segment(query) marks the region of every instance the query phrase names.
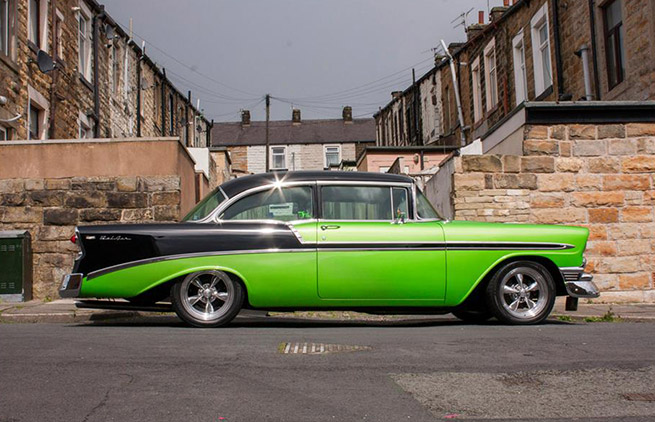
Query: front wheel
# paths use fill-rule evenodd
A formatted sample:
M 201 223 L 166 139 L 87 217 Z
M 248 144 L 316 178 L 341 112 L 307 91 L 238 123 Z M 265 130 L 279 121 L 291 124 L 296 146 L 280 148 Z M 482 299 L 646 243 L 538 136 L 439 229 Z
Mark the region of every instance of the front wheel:
M 497 319 L 503 322 L 516 325 L 538 324 L 544 320 L 550 313 L 554 305 L 556 294 L 555 284 L 549 271 L 541 264 L 529 261 L 520 261 L 507 264 L 498 270 L 489 282 L 486 291 L 486 299 L 488 307 Z
M 218 327 L 228 324 L 240 311 L 244 298 L 243 287 L 223 271 L 213 270 L 191 273 L 172 287 L 172 304 L 177 315 L 188 324 L 198 327 Z

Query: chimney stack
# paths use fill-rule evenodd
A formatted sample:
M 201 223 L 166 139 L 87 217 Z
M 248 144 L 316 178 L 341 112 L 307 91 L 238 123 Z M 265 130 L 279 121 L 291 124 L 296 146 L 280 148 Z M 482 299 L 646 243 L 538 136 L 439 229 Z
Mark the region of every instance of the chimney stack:
M 391 93 L 392 99 L 396 99 L 401 97 L 402 95 L 402 91 L 394 91 Z
M 241 113 L 241 123 L 242 127 L 246 127 L 250 126 L 251 120 L 250 111 L 248 110 L 242 110 Z
M 293 108 L 292 111 L 292 124 L 295 125 L 300 125 L 301 123 L 301 110 L 299 109 Z
M 353 123 L 352 108 L 351 106 L 345 106 L 344 108 L 343 106 L 342 117 L 345 123 Z
M 493 7 L 490 12 L 490 22 L 495 22 L 501 18 L 507 10 L 508 9 L 507 5 L 502 7 Z

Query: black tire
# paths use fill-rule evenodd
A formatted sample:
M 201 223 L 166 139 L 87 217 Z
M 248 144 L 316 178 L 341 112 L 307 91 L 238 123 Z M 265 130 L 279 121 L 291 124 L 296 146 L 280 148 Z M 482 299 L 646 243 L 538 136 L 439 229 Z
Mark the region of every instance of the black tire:
M 191 273 L 173 285 L 171 293 L 173 309 L 180 319 L 192 326 L 204 328 L 210 328 L 224 326 L 234 319 L 241 309 L 244 299 L 244 289 L 240 283 L 223 271 L 213 270 Z
M 494 274 L 486 288 L 486 301 L 488 309 L 499 321 L 514 325 L 524 325 L 537 324 L 546 319 L 552 310 L 556 296 L 556 288 L 552 275 L 543 265 L 532 261 L 516 261 L 504 265 Z
M 493 317 L 492 313 L 486 309 L 482 308 L 480 309 L 457 309 L 452 311 L 452 314 L 459 319 L 465 322 L 472 323 L 482 323 L 488 320 Z

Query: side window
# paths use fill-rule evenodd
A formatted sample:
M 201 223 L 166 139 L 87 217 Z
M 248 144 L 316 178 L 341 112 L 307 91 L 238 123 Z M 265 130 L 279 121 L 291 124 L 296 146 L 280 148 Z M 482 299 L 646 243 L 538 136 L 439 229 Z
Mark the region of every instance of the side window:
M 416 193 L 417 195 L 417 211 L 419 218 L 424 219 L 442 219 L 429 201 L 420 190 L 417 189 Z
M 392 198 L 393 202 L 394 218 L 398 218 L 402 216 L 409 219 L 408 204 L 408 193 L 406 188 L 401 188 L 393 187 L 392 190 Z
M 329 220 L 392 220 L 392 210 L 391 193 L 389 187 L 365 186 L 324 186 L 321 191 L 321 202 L 323 218 Z
M 220 218 L 224 220 L 266 220 L 293 221 L 313 218 L 313 201 L 312 188 L 308 186 L 301 187 L 276 188 L 252 194 L 239 200 L 228 208 Z

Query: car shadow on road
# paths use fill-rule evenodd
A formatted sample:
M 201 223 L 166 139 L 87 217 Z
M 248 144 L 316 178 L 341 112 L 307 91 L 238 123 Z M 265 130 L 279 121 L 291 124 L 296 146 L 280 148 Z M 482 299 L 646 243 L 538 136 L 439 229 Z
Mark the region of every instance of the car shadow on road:
M 406 327 L 410 328 L 433 327 L 482 326 L 507 326 L 495 320 L 479 323 L 464 322 L 449 316 L 425 317 L 427 316 L 387 319 L 366 319 L 338 320 L 292 317 L 264 316 L 248 316 L 238 317 L 222 329 L 273 328 L 296 328 L 300 329 L 313 328 L 342 328 L 347 327 L 388 328 Z M 74 325 L 89 327 L 154 327 L 191 328 L 173 315 L 156 315 L 122 319 L 94 320 Z M 548 319 L 540 325 L 577 325 L 573 322 L 560 321 L 553 319 Z

